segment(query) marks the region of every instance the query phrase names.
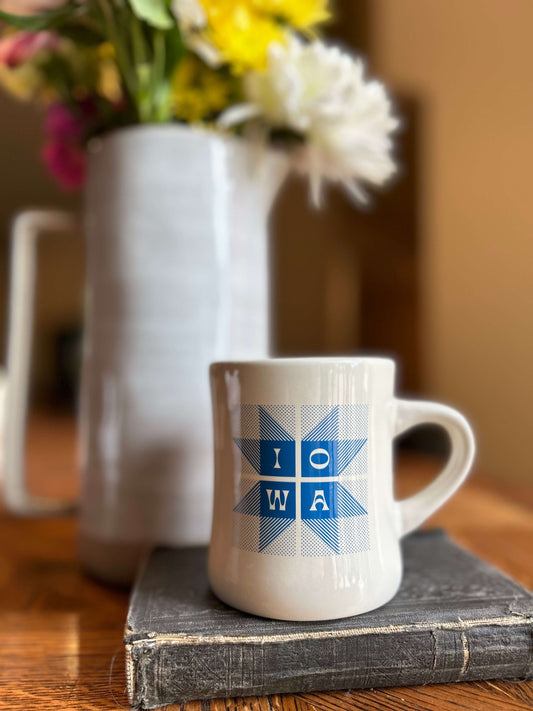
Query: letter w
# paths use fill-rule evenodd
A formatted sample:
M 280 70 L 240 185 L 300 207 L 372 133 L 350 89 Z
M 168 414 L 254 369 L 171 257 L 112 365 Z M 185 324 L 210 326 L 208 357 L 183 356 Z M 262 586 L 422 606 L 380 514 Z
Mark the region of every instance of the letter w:
M 276 504 L 279 504 L 279 511 L 285 511 L 286 507 L 289 490 L 279 490 L 265 489 L 268 497 L 269 507 L 270 510 L 276 510 Z M 282 503 L 281 494 L 285 495 Z M 272 498 L 272 493 L 274 495 Z

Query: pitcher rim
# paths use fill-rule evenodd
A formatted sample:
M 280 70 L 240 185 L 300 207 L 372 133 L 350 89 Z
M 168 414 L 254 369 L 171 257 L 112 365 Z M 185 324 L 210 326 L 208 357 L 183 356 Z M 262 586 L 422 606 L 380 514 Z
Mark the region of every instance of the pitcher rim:
M 173 123 L 155 124 L 134 124 L 123 127 L 114 128 L 89 141 L 88 151 L 90 155 L 99 152 L 101 145 L 111 140 L 130 134 L 151 133 L 155 134 L 178 133 L 184 136 L 192 134 L 224 142 L 235 148 L 254 148 L 252 142 L 244 137 L 226 133 L 219 132 L 196 126 Z M 261 148 L 264 154 L 276 159 L 280 159 L 288 163 L 290 158 L 287 152 L 283 149 L 268 145 Z

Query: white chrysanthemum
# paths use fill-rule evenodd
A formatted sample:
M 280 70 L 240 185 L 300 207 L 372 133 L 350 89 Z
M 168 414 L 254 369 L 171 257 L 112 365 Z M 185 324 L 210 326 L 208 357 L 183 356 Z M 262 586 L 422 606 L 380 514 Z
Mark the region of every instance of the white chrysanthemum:
M 181 29 L 185 32 L 200 30 L 206 26 L 207 22 L 207 17 L 203 5 L 197 0 L 173 0 L 171 5 L 172 11 L 179 23 Z
M 221 119 L 225 125 L 240 123 L 250 119 L 259 119 L 274 128 L 291 130 L 304 137 L 304 143 L 295 152 L 296 167 L 310 174 L 314 202 L 319 202 L 323 178 L 342 183 L 358 200 L 366 200 L 362 184 L 383 185 L 395 171 L 395 164 L 391 154 L 393 145 L 391 134 L 399 124 L 392 114 L 391 103 L 381 82 L 365 80 L 363 61 L 354 58 L 335 47 L 329 47 L 318 41 L 306 44 L 294 38 L 286 45 L 274 44 L 269 48 L 268 63 L 265 71 L 248 73 L 245 78 L 245 92 L 247 103 L 229 109 Z
M 202 32 L 207 26 L 207 17 L 205 9 L 199 0 L 172 0 L 171 9 L 178 22 L 183 38 L 188 47 L 210 66 L 218 66 L 220 63 L 220 53 L 214 45 L 203 37 Z

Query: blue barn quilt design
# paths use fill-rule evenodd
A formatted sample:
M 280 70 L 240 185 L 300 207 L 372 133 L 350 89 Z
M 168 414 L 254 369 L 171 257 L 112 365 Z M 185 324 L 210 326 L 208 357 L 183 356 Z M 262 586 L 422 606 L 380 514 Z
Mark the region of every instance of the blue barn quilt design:
M 319 406 L 302 406 L 298 411 L 292 406 L 243 406 L 233 426 L 242 435 L 233 439 L 241 457 L 242 473 L 240 494 L 234 508 L 234 545 L 247 550 L 275 555 L 332 556 L 368 550 L 370 546 L 367 494 L 367 461 L 368 405 L 341 405 L 330 408 Z

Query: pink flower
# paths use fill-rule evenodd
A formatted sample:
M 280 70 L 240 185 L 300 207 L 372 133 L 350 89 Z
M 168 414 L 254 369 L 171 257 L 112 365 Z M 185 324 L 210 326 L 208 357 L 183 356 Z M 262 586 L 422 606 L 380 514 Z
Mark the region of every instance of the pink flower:
M 57 140 L 50 140 L 45 146 L 43 150 L 43 159 L 50 173 L 55 177 L 63 188 L 67 190 L 74 190 L 80 188 L 83 184 L 85 179 L 86 163 L 86 154 L 83 148 L 80 144 L 73 142 Z
M 80 142 L 84 133 L 84 128 L 81 120 L 77 117 L 63 104 L 57 103 L 50 106 L 47 110 L 44 127 L 44 131 L 49 138 L 60 141 Z
M 19 32 L 13 35 L 9 35 L 0 40 L 0 65 L 5 65 L 11 68 L 17 67 L 31 59 L 41 50 L 55 50 L 59 44 L 59 38 L 56 33 L 48 31 L 36 32 L 38 33 L 24 32 Z
M 84 145 L 87 137 L 95 126 L 95 122 L 98 117 L 97 108 L 94 102 L 89 98 L 70 106 L 58 103 L 52 105 L 48 108 L 44 125 L 44 130 L 47 140 L 43 150 L 43 159 L 50 173 L 56 178 L 63 188 L 73 190 L 82 186 L 85 178 L 86 154 Z

